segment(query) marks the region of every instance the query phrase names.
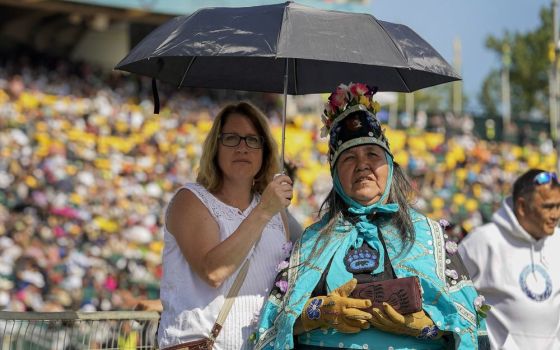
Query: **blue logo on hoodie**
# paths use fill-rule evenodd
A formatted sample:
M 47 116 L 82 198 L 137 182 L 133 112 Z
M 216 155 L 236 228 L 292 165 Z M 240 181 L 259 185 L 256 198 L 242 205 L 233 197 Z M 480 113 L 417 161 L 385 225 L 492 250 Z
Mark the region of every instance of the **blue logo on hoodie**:
M 519 282 L 522 290 L 528 297 L 538 302 L 544 301 L 551 296 L 552 288 L 552 281 L 547 271 L 540 265 L 527 265 L 522 271 L 519 278 Z

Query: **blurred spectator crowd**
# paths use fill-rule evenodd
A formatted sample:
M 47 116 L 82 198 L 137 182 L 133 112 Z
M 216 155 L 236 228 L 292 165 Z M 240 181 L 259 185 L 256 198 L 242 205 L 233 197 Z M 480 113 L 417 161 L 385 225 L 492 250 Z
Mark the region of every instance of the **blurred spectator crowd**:
M 251 100 L 269 115 L 277 141 L 281 134 L 279 119 L 281 105 L 277 95 L 218 92 L 191 89 L 178 91 L 172 87 L 162 87 L 163 107 L 160 116 L 154 116 L 149 82 L 117 73 L 106 74 L 84 64 L 24 56 L 0 62 L 0 309 L 13 311 L 112 310 L 131 309 L 139 298 L 158 298 L 161 269 L 162 238 L 160 233 L 164 204 L 181 184 L 194 180 L 202 143 L 211 125 L 211 119 L 225 102 L 243 98 Z M 508 192 L 513 179 L 529 166 L 555 170 L 556 154 L 546 145 L 521 145 L 481 141 L 464 127 L 468 117 L 447 115 L 441 117 L 443 130 L 431 133 L 419 129 L 387 130 L 396 161 L 406 169 L 417 189 L 416 207 L 434 219 L 444 218 L 453 223 L 450 233 L 458 240 L 474 227 L 486 222 Z M 286 159 L 296 167 L 294 200 L 290 210 L 304 227 L 315 221 L 321 203 L 331 186 L 326 158 L 327 142 L 319 137 L 320 111 L 310 114 L 290 115 L 286 135 Z

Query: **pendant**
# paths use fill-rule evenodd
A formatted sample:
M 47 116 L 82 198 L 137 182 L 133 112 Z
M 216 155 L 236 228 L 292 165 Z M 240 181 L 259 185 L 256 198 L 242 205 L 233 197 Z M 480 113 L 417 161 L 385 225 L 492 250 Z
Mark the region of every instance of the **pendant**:
M 344 261 L 347 271 L 354 274 L 365 273 L 371 273 L 378 267 L 379 263 L 379 253 L 377 249 L 370 248 L 368 245 L 364 244 L 361 248 L 355 249 L 351 248 L 346 255 Z

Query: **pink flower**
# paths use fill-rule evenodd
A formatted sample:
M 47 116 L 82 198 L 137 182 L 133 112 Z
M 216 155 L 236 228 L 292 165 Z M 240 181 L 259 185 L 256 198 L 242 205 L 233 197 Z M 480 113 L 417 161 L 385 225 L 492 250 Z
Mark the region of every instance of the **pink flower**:
M 366 84 L 360 83 L 354 83 L 349 86 L 349 89 L 352 94 L 353 95 L 357 97 L 358 96 L 362 96 L 366 94 L 369 90 L 368 86 Z
M 445 219 L 441 219 L 439 220 L 439 224 L 443 229 L 447 229 L 450 225 L 450 223 Z
M 255 327 L 256 326 L 257 326 L 260 319 L 260 314 L 261 313 L 257 312 L 255 313 L 254 313 L 252 318 L 250 322 L 251 326 Z
M 459 278 L 458 273 L 454 270 L 450 269 L 446 269 L 445 271 L 445 275 L 453 279 L 453 280 L 457 280 Z
M 290 256 L 292 249 L 293 245 L 291 241 L 287 241 L 289 242 L 285 242 L 282 246 L 282 250 L 286 257 Z
M 277 265 L 276 270 L 278 272 L 282 271 L 284 269 L 289 267 L 289 263 L 287 261 L 283 261 L 281 262 Z
M 452 255 L 456 253 L 458 249 L 458 246 L 456 242 L 451 241 L 447 241 L 445 244 L 445 248 L 448 254 Z
M 329 103 L 333 109 L 334 110 L 343 108 L 346 103 L 347 97 L 347 90 L 340 87 L 336 87 L 338 88 L 333 92 L 329 98 Z
M 283 280 L 280 280 L 275 283 L 275 286 L 279 288 L 282 293 L 285 293 L 287 291 L 288 287 L 288 282 Z
M 478 295 L 475 299 L 473 303 L 477 312 L 478 316 L 482 318 L 486 318 L 487 317 L 487 313 L 491 310 L 491 306 L 487 304 L 486 303 L 485 297 L 481 295 Z
M 327 103 L 329 109 L 333 111 L 331 115 L 335 115 L 336 114 L 338 110 L 338 106 L 333 101 L 329 100 Z
M 481 295 L 479 295 L 475 298 L 474 303 L 475 309 L 478 311 L 480 311 L 483 304 L 485 304 L 485 297 Z

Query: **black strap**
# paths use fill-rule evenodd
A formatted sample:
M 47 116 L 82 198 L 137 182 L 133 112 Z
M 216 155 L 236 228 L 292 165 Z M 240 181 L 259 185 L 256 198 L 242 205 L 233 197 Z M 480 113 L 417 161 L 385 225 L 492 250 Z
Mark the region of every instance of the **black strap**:
M 157 82 L 155 78 L 152 78 L 152 88 L 154 104 L 154 114 L 159 114 L 160 107 L 160 103 L 158 91 L 157 86 Z

